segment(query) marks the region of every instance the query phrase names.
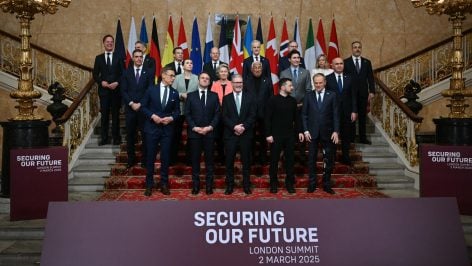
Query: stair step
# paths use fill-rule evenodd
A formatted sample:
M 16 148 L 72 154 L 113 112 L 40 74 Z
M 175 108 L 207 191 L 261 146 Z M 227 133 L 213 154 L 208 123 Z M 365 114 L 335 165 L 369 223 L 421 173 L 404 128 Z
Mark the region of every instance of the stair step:
M 369 164 L 378 163 L 395 163 L 399 160 L 396 154 L 391 152 L 385 151 L 387 152 L 364 152 L 362 153 L 362 157 L 364 161 L 369 162 Z
M 404 175 L 404 166 L 398 163 L 374 163 L 376 164 L 372 164 L 369 166 L 370 172 L 370 174 L 377 175 L 375 176 L 390 175 Z
M 382 175 L 378 175 L 380 176 L 376 176 L 377 184 L 379 188 L 390 189 L 402 189 L 413 188 L 414 186 L 414 179 L 403 175 L 396 175 L 392 176 Z

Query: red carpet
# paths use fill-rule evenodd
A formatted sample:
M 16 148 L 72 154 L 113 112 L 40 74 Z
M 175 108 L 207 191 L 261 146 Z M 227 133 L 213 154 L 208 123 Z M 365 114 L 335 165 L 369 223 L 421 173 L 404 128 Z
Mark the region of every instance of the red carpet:
M 155 190 L 150 198 L 143 195 L 143 190 L 110 190 L 106 191 L 100 196 L 98 200 L 103 201 L 134 201 L 157 200 L 265 200 L 288 199 L 308 199 L 327 198 L 331 199 L 354 198 L 386 198 L 387 196 L 374 189 L 361 189 L 357 188 L 343 189 L 334 189 L 336 193 L 333 195 L 329 194 L 318 188 L 314 193 L 307 193 L 305 189 L 297 189 L 296 194 L 289 194 L 284 189 L 280 189 L 277 194 L 269 193 L 268 189 L 254 189 L 252 194 L 247 195 L 240 189 L 236 189 L 232 195 L 224 195 L 224 189 L 216 189 L 213 195 L 206 195 L 204 189 L 197 195 L 192 195 L 190 189 L 181 189 L 171 190 L 171 195 L 167 196 L 163 195 L 159 190 Z

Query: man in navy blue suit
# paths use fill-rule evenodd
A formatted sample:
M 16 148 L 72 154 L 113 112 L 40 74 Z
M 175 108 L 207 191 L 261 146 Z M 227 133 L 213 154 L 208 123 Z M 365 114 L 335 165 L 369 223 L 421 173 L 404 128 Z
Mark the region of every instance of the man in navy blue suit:
M 330 180 L 333 169 L 334 163 L 335 146 L 338 142 L 338 134 L 340 127 L 339 121 L 338 104 L 336 97 L 336 93 L 325 89 L 326 81 L 324 74 L 317 73 L 313 78 L 313 83 L 316 88 L 305 95 L 302 113 L 302 121 L 305 139 L 309 142 L 308 166 L 309 170 L 309 183 L 307 193 L 313 193 L 316 189 L 316 182 L 317 178 L 316 171 L 316 160 L 318 152 L 318 146 L 321 144 L 325 168 L 323 176 L 323 190 L 330 194 L 336 193 L 332 190 Z
M 135 42 L 135 49 L 139 50 L 143 52 L 143 62 L 142 64 L 144 69 L 153 74 L 154 75 L 159 74 L 161 73 L 155 73 L 156 71 L 156 63 L 154 59 L 155 58 L 153 58 L 147 54 L 146 55 L 147 48 L 146 44 L 143 42 L 138 40 L 138 41 Z
M 199 81 L 198 90 L 188 93 L 185 105 L 185 115 L 188 125 L 188 132 L 187 137 L 189 142 L 191 154 L 192 174 L 192 179 L 193 183 L 192 194 L 197 195 L 200 189 L 200 158 L 203 149 L 204 153 L 206 172 L 206 194 L 213 194 L 214 154 L 213 156 L 214 144 L 214 130 L 219 122 L 220 114 L 220 106 L 217 94 L 209 90 L 210 76 L 207 72 L 202 72 L 199 76 Z
M 343 72 L 344 70 L 344 64 L 343 59 L 338 57 L 332 60 L 332 64 L 334 72 L 326 77 L 327 83 L 326 87 L 337 94 L 338 105 L 340 118 L 340 132 L 342 152 L 342 156 L 341 163 L 348 165 L 352 165 L 349 155 L 349 150 L 353 132 L 352 131 L 352 124 L 356 121 L 358 113 L 357 102 L 357 89 L 353 85 L 353 81 L 351 76 Z
M 165 196 L 170 194 L 168 182 L 168 173 L 170 157 L 170 149 L 174 126 L 173 121 L 177 119 L 180 114 L 180 108 L 179 93 L 171 86 L 175 78 L 175 72 L 170 68 L 164 67 L 161 72 L 161 83 L 151 86 L 146 92 L 141 103 L 141 110 L 145 117 L 144 131 L 145 133 L 145 145 L 147 150 L 146 163 L 146 185 L 145 196 L 151 196 L 154 183 L 154 164 L 157 153 L 158 145 L 160 145 L 160 178 L 161 176 L 160 185 L 161 191 Z
M 143 130 L 144 118 L 139 111 L 141 107 L 141 100 L 149 86 L 154 83 L 153 72 L 148 71 L 148 69 L 143 68 L 143 52 L 137 49 L 133 51 L 133 64 L 129 66 L 122 76 L 121 83 L 121 91 L 123 102 L 125 106 L 125 114 L 127 134 L 126 138 L 127 146 L 127 153 L 128 157 L 127 168 L 131 168 L 136 163 L 135 154 L 136 132 L 139 129 L 144 138 Z M 146 153 L 145 145 L 143 145 L 142 154 L 143 158 L 142 161 L 144 164 Z
M 101 139 L 98 145 L 105 145 L 111 143 L 108 136 L 109 126 L 109 117 L 111 112 L 112 120 L 112 130 L 113 144 L 118 146 L 121 142 L 119 119 L 119 112 L 121 105 L 120 81 L 124 67 L 124 58 L 120 58 L 118 54 L 114 52 L 114 38 L 110 35 L 105 35 L 103 38 L 103 45 L 106 52 L 96 56 L 93 71 L 93 77 L 98 86 L 98 93 L 100 100 L 101 126 Z
M 224 125 L 224 135 L 226 154 L 226 182 L 227 186 L 225 192 L 226 195 L 232 194 L 234 187 L 234 161 L 236 153 L 239 147 L 241 157 L 243 174 L 243 190 L 245 194 L 251 194 L 250 172 L 251 162 L 251 150 L 254 124 L 256 119 L 256 107 L 257 103 L 254 95 L 247 91 L 243 91 L 243 80 L 241 75 L 237 74 L 232 77 L 233 92 L 223 97 L 222 112 L 222 117 Z
M 262 63 L 262 76 L 265 78 L 271 79 L 271 73 L 269 60 L 260 54 L 261 46 L 261 42 L 258 40 L 253 40 L 251 44 L 252 56 L 248 57 L 249 58 L 244 59 L 243 64 L 243 75 L 242 73 L 243 80 L 246 80 L 251 73 L 251 67 L 253 62 L 257 62 L 258 61 Z

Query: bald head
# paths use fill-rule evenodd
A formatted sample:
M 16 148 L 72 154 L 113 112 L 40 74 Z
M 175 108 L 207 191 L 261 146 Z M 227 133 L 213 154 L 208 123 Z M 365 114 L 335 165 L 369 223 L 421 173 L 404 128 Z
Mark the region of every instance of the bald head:
M 343 72 L 344 68 L 344 66 L 343 59 L 339 57 L 332 59 L 332 67 L 335 72 L 339 74 Z

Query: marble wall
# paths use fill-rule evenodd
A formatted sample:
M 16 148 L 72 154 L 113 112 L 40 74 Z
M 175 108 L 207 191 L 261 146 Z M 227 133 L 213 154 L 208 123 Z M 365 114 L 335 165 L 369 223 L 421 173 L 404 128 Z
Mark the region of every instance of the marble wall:
M 187 39 L 190 48 L 192 23 L 195 15 L 198 19 L 202 45 L 204 40 L 208 15 L 214 17 L 215 13 L 237 13 L 243 16 L 251 15 L 253 20 L 253 30 L 255 35 L 257 22 L 254 21 L 259 15 L 262 19 L 263 37 L 267 41 L 270 18 L 274 17 L 275 29 L 279 41 L 282 29 L 283 19 L 286 18 L 289 36 L 293 36 L 295 18 L 299 16 L 302 41 L 305 45 L 309 19 L 313 18 L 315 35 L 319 17 L 323 20 L 326 41 L 329 40 L 332 18 L 335 17 L 341 55 L 345 57 L 350 55 L 350 43 L 354 40 L 361 40 L 364 45 L 364 55 L 372 60 L 375 67 L 379 67 L 422 49 L 452 35 L 451 27 L 446 16 L 429 16 L 424 8 L 413 8 L 409 0 L 321 0 L 317 1 L 305 0 L 241 0 L 237 1 L 193 0 L 105 0 L 98 1 L 73 0 L 68 8 L 60 8 L 56 15 L 37 15 L 32 24 L 32 42 L 38 45 L 84 65 L 92 66 L 94 56 L 102 51 L 101 37 L 107 33 L 115 34 L 117 19 L 121 18 L 125 43 L 127 43 L 131 15 L 135 18 L 138 34 L 142 16 L 145 16 L 149 37 L 151 33 L 152 15 L 156 16 L 161 53 L 163 49 L 169 14 L 173 16 L 174 35 L 177 39 L 180 16 L 184 19 Z M 0 28 L 15 35 L 19 35 L 19 24 L 14 15 L 2 13 L 0 17 Z M 213 19 L 213 33 L 216 45 L 218 43 L 220 26 L 216 26 Z M 470 19 L 465 21 L 464 28 L 469 28 L 472 24 Z

